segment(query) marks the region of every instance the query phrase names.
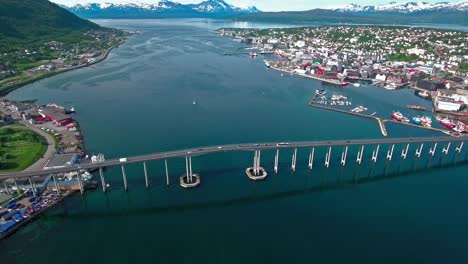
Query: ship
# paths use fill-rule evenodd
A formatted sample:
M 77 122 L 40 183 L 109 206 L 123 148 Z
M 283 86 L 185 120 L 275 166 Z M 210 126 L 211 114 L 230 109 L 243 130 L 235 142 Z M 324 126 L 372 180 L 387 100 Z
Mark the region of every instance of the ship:
M 249 53 L 249 55 L 252 59 L 253 58 L 258 56 L 257 53 Z
M 356 87 L 360 87 L 362 85 L 358 83 L 354 83 L 353 86 Z
M 428 116 L 422 116 L 424 117 L 420 117 L 421 123 L 422 126 L 427 127 L 431 127 L 432 125 L 432 118 Z
M 411 120 L 412 123 L 417 125 L 421 125 L 421 120 L 419 116 L 415 116 L 417 117 L 413 117 Z
M 418 95 L 423 98 L 427 98 L 431 96 L 430 95 L 427 91 L 422 91 L 424 92 L 418 92 Z
M 439 122 L 442 126 L 450 130 L 451 130 L 457 125 L 449 119 L 447 118 L 443 118 L 445 119 L 441 119 Z
M 407 108 L 410 109 L 414 110 L 425 111 L 427 110 L 426 107 L 417 105 L 407 105 Z
M 268 61 L 265 60 L 264 62 L 266 67 L 268 68 L 272 67 L 271 66 Z
M 409 122 L 409 119 L 402 114 L 401 112 L 397 111 L 398 112 L 393 112 L 391 115 L 391 117 L 395 120 L 399 122 L 407 122 L 405 123 Z

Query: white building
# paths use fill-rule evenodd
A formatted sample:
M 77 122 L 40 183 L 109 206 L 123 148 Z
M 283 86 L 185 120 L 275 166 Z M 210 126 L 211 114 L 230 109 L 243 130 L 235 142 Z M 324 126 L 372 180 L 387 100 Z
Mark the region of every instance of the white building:
M 411 48 L 413 49 L 408 49 L 407 52 L 409 54 L 414 54 L 420 56 L 426 54 L 426 50 L 417 48 Z

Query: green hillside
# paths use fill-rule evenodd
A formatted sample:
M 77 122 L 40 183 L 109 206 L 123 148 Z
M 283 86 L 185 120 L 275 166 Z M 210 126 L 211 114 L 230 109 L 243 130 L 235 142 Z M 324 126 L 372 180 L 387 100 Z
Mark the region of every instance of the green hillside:
M 0 0 L 0 52 L 6 52 L 17 49 L 19 45 L 26 44 L 29 46 L 35 42 L 52 40 L 65 41 L 70 38 L 74 39 L 83 32 L 87 30 L 100 28 L 99 26 L 87 20 L 82 19 L 55 4 L 52 3 L 47 0 Z

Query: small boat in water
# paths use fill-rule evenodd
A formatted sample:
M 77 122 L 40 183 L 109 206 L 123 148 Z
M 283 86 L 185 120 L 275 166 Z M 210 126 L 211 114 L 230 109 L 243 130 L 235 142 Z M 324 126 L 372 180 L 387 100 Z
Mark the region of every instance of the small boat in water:
M 249 56 L 252 58 L 256 57 L 259 55 L 256 53 L 249 53 Z
M 265 60 L 264 62 L 266 67 L 268 68 L 272 67 L 271 66 L 268 61 Z
M 196 101 L 194 97 L 193 101 L 193 105 L 196 105 Z
M 418 95 L 423 98 L 427 98 L 431 96 L 430 95 L 427 91 L 421 91 L 423 92 L 418 92 Z
M 391 83 L 389 84 L 384 86 L 385 89 L 390 90 L 395 90 L 397 87 L 395 83 Z
M 398 112 L 393 112 L 391 115 L 391 117 L 395 120 L 399 122 L 409 122 L 409 119 L 402 114 L 401 112 L 397 111 Z
M 360 87 L 362 85 L 358 83 L 354 83 L 353 86 L 356 87 Z
M 427 110 L 426 107 L 417 105 L 407 105 L 407 108 L 410 109 L 414 110 L 425 111 Z
M 456 125 L 453 121 L 447 118 L 445 118 L 439 121 L 439 123 L 444 127 L 448 129 L 452 130 Z
M 415 116 L 417 117 L 413 117 L 411 120 L 412 123 L 417 125 L 421 125 L 421 120 L 419 116 Z

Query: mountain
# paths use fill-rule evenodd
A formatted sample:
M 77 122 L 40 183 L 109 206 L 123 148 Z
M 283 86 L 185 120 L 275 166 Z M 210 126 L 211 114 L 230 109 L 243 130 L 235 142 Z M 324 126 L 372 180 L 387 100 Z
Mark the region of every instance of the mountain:
M 432 4 L 425 2 L 410 2 L 404 3 L 390 2 L 389 4 L 373 6 L 363 6 L 355 4 L 350 4 L 345 6 L 342 8 L 333 9 L 339 12 L 364 13 L 374 13 L 378 12 L 385 13 L 399 13 L 408 14 L 422 12 L 468 12 L 468 0 L 458 2 L 441 2 Z
M 75 31 L 90 29 L 95 28 L 99 28 L 99 26 L 87 20 L 82 19 L 55 4 L 52 3 L 47 0 L 0 0 L 0 43 L 9 40 L 21 40 L 26 41 L 31 39 L 40 38 L 50 35 L 68 34 Z
M 237 16 L 235 20 L 246 21 L 306 24 L 315 23 L 357 23 L 380 24 L 393 24 L 397 25 L 408 24 L 421 24 L 425 23 L 442 24 L 454 24 L 468 26 L 468 0 L 453 3 L 443 2 L 432 4 L 425 2 L 390 3 L 385 5 L 369 6 L 362 6 L 355 4 L 350 4 L 341 8 L 327 9 L 316 9 L 304 11 L 284 12 L 267 12 Z
M 79 4 L 72 6 L 63 6 L 68 10 L 81 17 L 90 18 L 156 18 L 179 17 L 226 17 L 236 15 L 249 14 L 261 12 L 256 7 L 240 8 L 229 4 L 222 0 L 210 0 L 202 2 L 198 4 L 182 4 L 167 0 L 161 0 L 155 3 L 130 2 L 128 3 L 108 3 L 98 4 L 100 3 Z

